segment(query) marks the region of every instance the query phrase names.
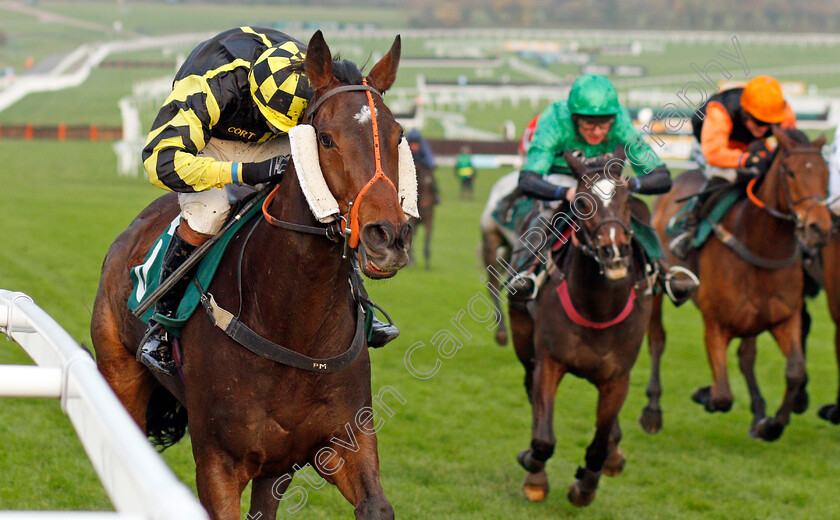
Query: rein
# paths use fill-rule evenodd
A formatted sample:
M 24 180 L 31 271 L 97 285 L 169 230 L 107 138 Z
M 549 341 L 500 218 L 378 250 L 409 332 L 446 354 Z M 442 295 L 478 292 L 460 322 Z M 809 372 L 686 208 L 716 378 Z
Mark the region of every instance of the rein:
M 768 259 L 752 253 L 743 242 L 737 239 L 733 233 L 725 229 L 720 223 L 712 227 L 716 237 L 745 261 L 759 268 L 770 270 L 776 270 L 791 267 L 800 256 L 802 248 L 800 240 L 796 240 L 793 252 L 787 257 L 779 259 Z M 785 213 L 769 206 L 755 195 L 755 187 L 759 177 L 754 177 L 747 185 L 746 191 L 749 201 L 754 205 L 779 220 L 794 223 L 797 232 L 804 229 L 804 222 L 795 211 L 791 213 Z M 807 148 L 797 148 L 786 152 L 779 161 L 778 173 L 781 177 L 787 206 L 793 210 L 794 205 L 813 199 L 816 205 L 826 203 L 817 194 L 794 201 L 792 197 L 784 165 L 784 157 L 795 154 L 819 154 L 818 150 Z

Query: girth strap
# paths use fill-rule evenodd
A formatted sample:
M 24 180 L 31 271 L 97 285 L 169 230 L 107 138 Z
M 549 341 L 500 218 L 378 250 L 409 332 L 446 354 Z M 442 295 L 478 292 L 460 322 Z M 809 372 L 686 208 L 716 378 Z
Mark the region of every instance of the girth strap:
M 716 224 L 714 228 L 715 235 L 722 243 L 731 249 L 744 260 L 752 265 L 763 269 L 772 270 L 776 270 L 789 267 L 794 264 L 797 259 L 800 255 L 800 246 L 798 240 L 795 244 L 794 251 L 789 257 L 780 259 L 769 259 L 761 257 L 753 253 L 729 231 L 724 228 L 721 224 Z
M 365 345 L 364 322 L 364 310 L 358 305 L 355 334 L 349 349 L 343 353 L 330 358 L 312 358 L 299 353 L 264 338 L 248 327 L 232 314 L 218 305 L 210 293 L 202 293 L 201 302 L 214 325 L 223 330 L 229 337 L 255 354 L 282 364 L 313 372 L 328 373 L 340 372 L 350 366 L 357 358 Z

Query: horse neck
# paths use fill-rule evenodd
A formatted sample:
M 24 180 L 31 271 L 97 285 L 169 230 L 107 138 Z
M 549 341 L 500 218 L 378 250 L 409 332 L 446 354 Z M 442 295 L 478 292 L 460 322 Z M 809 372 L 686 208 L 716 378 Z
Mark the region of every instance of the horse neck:
M 734 231 L 738 239 L 742 241 L 751 251 L 758 254 L 765 252 L 771 257 L 777 257 L 780 251 L 789 253 L 795 246 L 794 223 L 776 217 L 747 199 L 737 219 Z M 780 166 L 781 159 L 774 162 L 761 185 L 755 194 L 757 198 L 765 204 L 766 208 L 772 209 L 782 213 L 788 213 L 792 211 L 787 206 L 787 201 L 784 194 L 783 179 L 784 174 Z
M 262 219 L 246 247 L 243 259 L 243 318 L 261 322 L 258 330 L 269 337 L 288 338 L 293 331 L 293 337 L 309 339 L 296 345 L 294 339 L 287 346 L 310 355 L 321 356 L 330 354 L 329 346 L 315 340 L 332 338 L 338 327 L 353 323 L 355 315 L 350 295 L 348 281 L 351 265 L 349 259 L 342 259 L 341 246 L 321 236 L 275 228 Z M 279 220 L 312 226 L 319 226 L 311 212 L 303 195 L 297 178 L 293 171 L 288 171 L 285 178 L 280 182 L 278 192 L 269 208 L 269 213 Z
M 628 270 L 628 274 L 625 279 L 616 281 L 608 280 L 600 271 L 600 267 L 596 260 L 585 254 L 578 246 L 573 246 L 569 252 L 565 264 L 561 269 L 566 278 L 571 299 L 576 309 L 585 316 L 596 321 L 604 321 L 614 318 L 626 305 L 632 288 L 635 283 L 635 261 L 631 261 Z

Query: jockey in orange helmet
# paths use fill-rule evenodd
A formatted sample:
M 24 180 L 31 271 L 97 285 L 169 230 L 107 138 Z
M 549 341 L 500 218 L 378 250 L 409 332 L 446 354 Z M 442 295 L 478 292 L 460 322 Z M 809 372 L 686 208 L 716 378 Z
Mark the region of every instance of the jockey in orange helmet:
M 689 245 L 698 225 L 718 201 L 719 197 L 706 197 L 702 195 L 713 191 L 715 195 L 725 193 L 724 186 L 735 181 L 739 171 L 755 174 L 765 173 L 770 164 L 770 150 L 765 141 L 771 134 L 770 126 L 776 124 L 784 128 L 794 128 L 796 123 L 795 115 L 783 96 L 779 82 L 770 76 L 759 76 L 749 81 L 744 87 L 730 89 L 714 94 L 692 119 L 693 132 L 702 153 L 699 159 L 708 182 L 700 190 L 701 195 L 692 199 L 684 215 L 684 231 L 669 245 L 676 255 L 683 257 L 687 255 Z

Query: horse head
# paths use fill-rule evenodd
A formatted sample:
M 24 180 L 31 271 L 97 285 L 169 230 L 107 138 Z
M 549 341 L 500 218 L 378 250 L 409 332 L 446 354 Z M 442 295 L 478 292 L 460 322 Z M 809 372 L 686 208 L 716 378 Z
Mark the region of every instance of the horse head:
M 776 168 L 781 177 L 782 192 L 778 200 L 783 201 L 780 210 L 792 215 L 796 225 L 796 232 L 799 239 L 809 247 L 819 248 L 825 245 L 832 223 L 830 214 L 826 205 L 828 176 L 828 167 L 821 154 L 821 149 L 825 142 L 825 137 L 821 136 L 812 142 L 799 130 L 783 130 L 774 126 L 773 133 L 780 145 L 772 168 Z
M 572 211 L 578 218 L 580 229 L 579 247 L 598 262 L 602 273 L 609 279 L 615 281 L 622 280 L 628 275 L 632 254 L 630 222 L 630 193 L 621 174 L 625 158 L 624 148 L 618 146 L 614 153 L 586 159 L 571 151 L 567 151 L 564 156 L 572 171 L 579 180 L 576 194 L 572 202 Z
M 366 77 L 349 61 L 334 61 L 322 34 L 319 30 L 311 37 L 303 66 L 314 95 L 304 118 L 315 130 L 320 167 L 328 188 L 337 201 L 349 246 L 358 250 L 361 269 L 369 278 L 389 278 L 407 264 L 413 231 L 402 208 L 399 193 L 399 146 L 403 138 L 402 129 L 382 99 L 382 95 L 394 83 L 400 57 L 400 39 L 398 35 L 389 52 L 377 62 Z

